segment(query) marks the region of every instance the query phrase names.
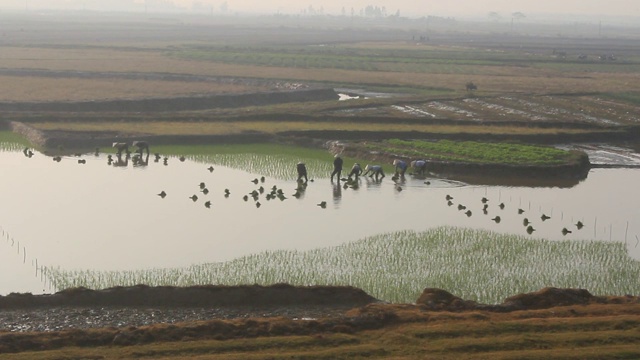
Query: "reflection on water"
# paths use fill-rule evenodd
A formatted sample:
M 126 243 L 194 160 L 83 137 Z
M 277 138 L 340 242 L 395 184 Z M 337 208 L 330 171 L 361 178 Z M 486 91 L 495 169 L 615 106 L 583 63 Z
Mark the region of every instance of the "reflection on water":
M 301 190 L 295 182 L 295 159 L 267 165 L 268 157 L 252 154 L 237 155 L 235 162 L 241 170 L 226 166 L 234 163 L 234 155 L 225 155 L 224 162 L 205 156 L 180 161 L 175 157 L 149 162 L 148 157 L 137 160 L 113 157 L 111 167 L 106 154 L 62 157 L 59 162 L 37 152 L 26 157 L 21 147 L 0 152 L 0 225 L 3 231 L 0 240 L 0 293 L 50 291 L 36 275 L 36 264 L 71 269 L 115 270 L 188 266 L 194 264 L 223 261 L 266 250 L 287 249 L 305 250 L 337 245 L 381 233 L 406 229 L 423 230 L 442 225 L 453 225 L 527 235 L 527 225 L 532 227 L 532 236 L 550 239 L 591 239 L 625 242 L 633 257 L 640 258 L 640 221 L 638 214 L 640 171 L 633 169 L 592 169 L 587 179 L 571 188 L 548 188 L 469 186 L 441 179 L 408 176 L 403 184 L 396 184 L 389 176 L 379 181 L 363 176 L 356 184 L 330 183 L 332 157 L 327 156 L 326 171 L 313 173 L 317 166 L 311 167 L 307 186 Z M 203 181 L 206 185 L 207 194 L 199 187 Z M 253 183 L 264 174 L 265 182 Z M 578 220 L 585 226 L 577 229 Z M 452 196 L 450 207 L 446 195 Z M 158 196 L 163 190 L 167 197 Z M 499 216 L 501 222 L 491 221 Z

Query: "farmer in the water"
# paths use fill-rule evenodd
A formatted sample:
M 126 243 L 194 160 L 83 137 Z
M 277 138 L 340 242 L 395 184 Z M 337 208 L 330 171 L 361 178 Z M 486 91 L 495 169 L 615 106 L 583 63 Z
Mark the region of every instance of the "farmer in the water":
M 426 173 L 427 167 L 427 162 L 424 160 L 415 160 L 411 162 L 411 166 L 414 170 L 414 173 L 419 175 L 423 175 L 423 177 Z
M 343 165 L 343 160 L 339 155 L 335 155 L 335 158 L 333 163 L 334 167 L 334 169 L 331 175 L 331 180 L 333 183 L 333 179 L 336 174 L 337 176 L 337 181 L 340 182 L 341 173 Z
M 378 165 L 366 165 L 365 170 L 365 172 L 361 175 L 364 176 L 368 175 L 373 178 L 374 176 L 377 181 L 380 175 L 380 179 L 384 178 L 385 176 L 382 166 Z
M 304 183 L 306 184 L 308 181 L 306 165 L 304 163 L 300 162 L 297 165 L 297 170 L 298 176 L 297 181 L 300 182 L 301 182 L 301 180 L 304 176 Z
M 348 176 L 348 177 L 350 180 L 353 175 L 355 178 L 355 180 L 358 180 L 358 178 L 362 173 L 363 171 L 359 163 L 355 163 L 351 169 L 351 170 Z
M 401 176 L 399 177 L 404 178 L 408 166 L 406 162 L 402 160 L 397 159 L 393 161 L 393 165 L 395 166 L 395 173 L 394 177 L 396 177 Z

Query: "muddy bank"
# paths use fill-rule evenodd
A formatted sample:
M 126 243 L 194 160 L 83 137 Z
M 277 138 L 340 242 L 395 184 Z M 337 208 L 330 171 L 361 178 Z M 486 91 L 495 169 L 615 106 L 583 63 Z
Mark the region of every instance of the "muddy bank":
M 415 303 L 430 310 L 445 311 L 465 311 L 482 310 L 496 312 L 508 312 L 526 310 L 536 310 L 562 306 L 598 304 L 640 304 L 640 297 L 628 295 L 624 296 L 595 296 L 585 289 L 562 288 L 548 287 L 535 292 L 519 294 L 507 298 L 500 304 L 490 305 L 477 303 L 477 302 L 463 299 L 454 295 L 447 291 L 435 288 L 426 288 Z
M 76 288 L 64 290 L 53 294 L 34 295 L 30 294 L 10 294 L 6 296 L 0 296 L 0 309 L 30 308 L 64 306 L 88 307 L 99 306 L 142 307 L 192 307 L 209 306 L 214 307 L 237 306 L 309 306 L 324 305 L 359 306 L 378 301 L 363 291 L 352 287 L 324 286 L 297 287 L 286 284 L 278 284 L 269 286 L 250 285 L 244 286 L 216 286 L 212 285 L 187 287 L 152 287 L 144 285 L 129 287 L 118 287 L 101 290 L 92 290 L 84 288 Z
M 327 88 L 323 89 L 309 89 L 241 94 L 225 94 L 170 98 L 159 98 L 135 100 L 114 100 L 70 102 L 23 102 L 19 103 L 9 102 L 0 102 L 0 111 L 7 112 L 115 112 L 119 113 L 134 112 L 156 113 L 221 108 L 228 108 L 252 106 L 260 106 L 283 103 L 334 100 L 338 100 L 338 96 L 333 89 Z
M 186 308 L 164 307 L 159 308 L 106 306 L 102 307 L 78 307 L 72 304 L 65 306 L 19 309 L 0 309 L 0 341 L 0 353 L 56 349 L 65 347 L 126 346 L 175 341 L 215 339 L 220 340 L 269 336 L 306 336 L 327 333 L 355 333 L 405 323 L 438 321 L 438 312 L 447 320 L 454 313 L 487 319 L 496 314 L 512 312 L 522 315 L 524 311 L 534 311 L 554 308 L 544 316 L 574 316 L 590 305 L 627 306 L 629 311 L 640 302 L 638 296 L 622 296 L 616 297 L 594 296 L 584 289 L 568 289 L 548 288 L 532 293 L 515 295 L 496 305 L 485 305 L 462 299 L 444 290 L 426 288 L 415 304 L 388 304 L 375 302 L 357 289 L 325 287 L 322 292 L 316 293 L 314 303 L 324 303 L 324 308 L 308 304 L 295 304 L 296 295 L 304 292 L 306 288 L 279 285 L 270 288 L 253 286 L 253 301 L 257 304 L 271 303 L 272 307 L 215 306 L 211 305 L 199 308 Z M 354 295 L 364 302 L 359 304 L 350 301 L 324 302 L 319 300 L 337 292 L 349 294 L 348 300 Z M 75 289 L 64 294 L 70 299 L 87 291 Z M 139 293 L 149 290 L 137 287 L 123 289 Z M 222 297 L 234 291 L 231 287 L 217 295 Z M 176 288 L 170 290 L 176 292 L 193 290 Z M 277 301 L 270 299 L 270 295 L 276 295 Z M 186 316 L 189 312 L 198 316 Z M 323 312 L 312 312 L 320 308 Z
M 152 145 L 197 144 L 208 144 L 212 145 L 219 144 L 258 143 L 272 141 L 274 136 L 258 132 L 246 132 L 239 134 L 211 135 L 151 135 L 142 133 L 136 134 L 113 131 L 71 131 L 49 130 L 39 130 L 25 123 L 12 121 L 5 123 L 6 128 L 23 136 L 34 146 L 42 149 L 46 153 L 53 151 L 64 151 L 64 149 L 83 149 L 90 151 L 96 148 L 110 148 L 114 142 L 148 141 Z

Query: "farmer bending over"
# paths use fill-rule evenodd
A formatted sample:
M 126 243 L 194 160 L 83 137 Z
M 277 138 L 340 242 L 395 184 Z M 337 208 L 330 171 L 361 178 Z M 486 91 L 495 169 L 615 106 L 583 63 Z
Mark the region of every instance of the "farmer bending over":
M 381 179 L 385 177 L 385 175 L 381 166 L 379 165 L 366 165 L 365 170 L 365 172 L 361 175 L 364 176 L 368 175 L 373 178 L 375 174 L 376 181 L 378 178 L 381 174 L 380 180 Z
M 425 175 L 427 168 L 427 162 L 424 160 L 415 160 L 411 162 L 411 166 L 414 170 L 415 173 L 421 175 Z
M 362 173 L 363 171 L 359 163 L 355 163 L 351 169 L 350 173 L 349 173 L 348 177 L 350 180 L 352 176 L 355 176 L 355 180 L 358 180 L 358 178 Z
M 393 165 L 395 166 L 395 175 L 396 177 L 399 175 L 404 179 L 407 168 L 408 167 L 406 162 L 405 161 L 397 159 L 393 161 Z

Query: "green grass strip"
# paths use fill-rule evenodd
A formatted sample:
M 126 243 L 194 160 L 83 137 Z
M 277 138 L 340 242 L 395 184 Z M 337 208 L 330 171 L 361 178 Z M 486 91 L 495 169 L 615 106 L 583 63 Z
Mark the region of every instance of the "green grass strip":
M 468 141 L 452 141 L 448 140 L 428 141 L 392 139 L 381 143 L 370 143 L 366 145 L 370 149 L 412 158 L 425 158 L 433 160 L 455 161 L 460 162 L 498 164 L 525 165 L 557 165 L 576 161 L 578 157 L 577 153 L 546 146 L 542 146 L 507 143 L 495 143 Z

